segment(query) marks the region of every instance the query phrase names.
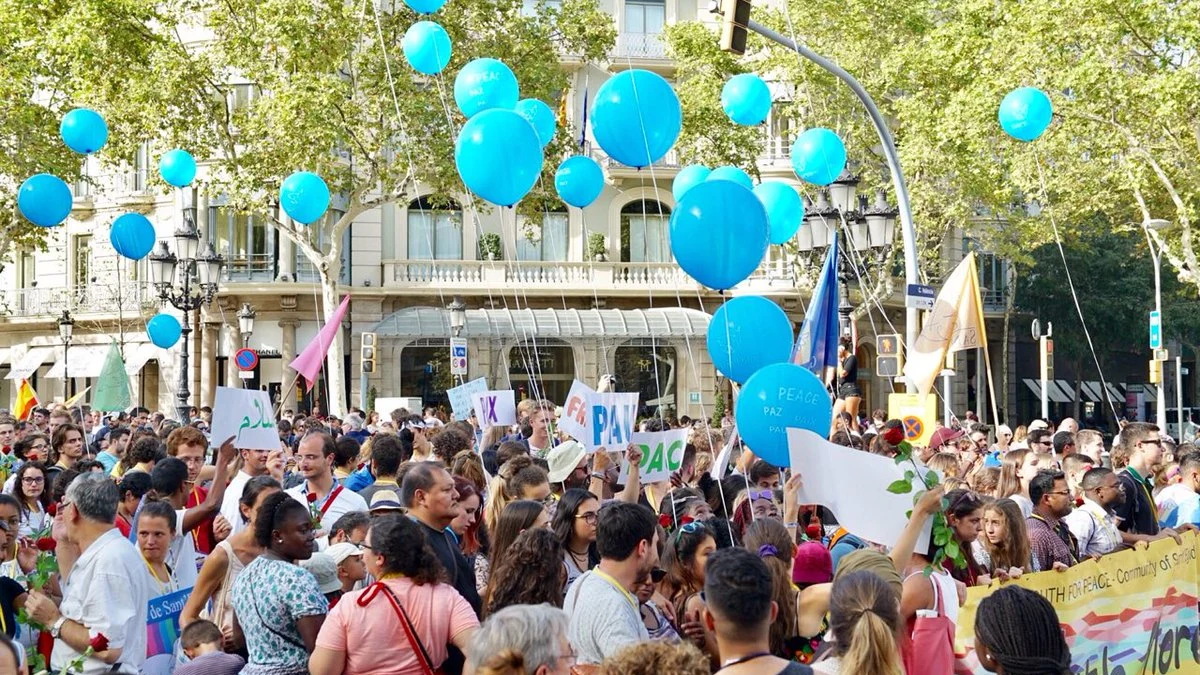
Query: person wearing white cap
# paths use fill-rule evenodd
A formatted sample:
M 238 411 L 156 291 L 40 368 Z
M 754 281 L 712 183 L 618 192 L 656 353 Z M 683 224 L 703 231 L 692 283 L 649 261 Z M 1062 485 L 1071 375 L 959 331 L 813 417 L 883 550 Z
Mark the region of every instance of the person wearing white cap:
M 589 480 L 588 467 L 588 456 L 585 446 L 574 440 L 568 440 L 553 448 L 548 454 L 547 461 L 549 469 L 548 476 L 552 488 L 558 495 L 570 488 L 587 488 Z
M 367 573 L 363 559 L 363 550 L 357 545 L 347 542 L 331 545 L 325 552 L 335 563 L 337 567 L 337 577 L 341 584 L 341 593 L 346 593 L 356 589 L 358 583 L 364 581 Z
M 309 559 L 299 561 L 299 566 L 311 574 L 315 578 L 320 591 L 327 598 L 330 607 L 334 606 L 342 596 L 343 592 L 338 573 L 338 566 L 327 552 L 314 552 Z

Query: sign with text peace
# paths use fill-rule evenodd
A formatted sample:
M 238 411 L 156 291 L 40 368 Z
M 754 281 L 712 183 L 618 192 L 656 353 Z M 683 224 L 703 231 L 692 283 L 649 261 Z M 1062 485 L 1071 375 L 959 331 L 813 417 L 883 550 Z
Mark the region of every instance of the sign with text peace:
M 219 444 L 229 437 L 234 437 L 237 449 L 254 449 L 277 450 L 281 448 L 279 433 L 275 423 L 274 411 L 267 392 L 260 390 L 223 387 L 218 387 L 215 395 L 210 439 L 215 444 Z
M 632 440 L 639 399 L 638 393 L 592 393 L 586 399 L 585 415 L 586 423 L 586 432 L 580 440 L 591 453 L 599 450 L 622 451 Z
M 493 390 L 474 395 L 473 405 L 478 423 L 478 428 L 483 429 L 492 426 L 516 424 L 517 418 L 514 390 Z
M 641 447 L 642 457 L 640 462 L 639 480 L 644 485 L 656 482 L 669 480 L 671 473 L 680 470 L 686 446 L 688 429 L 675 429 L 661 432 L 640 432 L 632 434 L 632 443 Z M 624 484 L 628 477 L 630 468 L 627 456 L 622 462 L 617 484 Z
M 558 420 L 558 429 L 575 439 L 584 442 L 587 434 L 587 397 L 596 393 L 591 387 L 576 379 L 573 383 L 563 407 L 562 417 Z

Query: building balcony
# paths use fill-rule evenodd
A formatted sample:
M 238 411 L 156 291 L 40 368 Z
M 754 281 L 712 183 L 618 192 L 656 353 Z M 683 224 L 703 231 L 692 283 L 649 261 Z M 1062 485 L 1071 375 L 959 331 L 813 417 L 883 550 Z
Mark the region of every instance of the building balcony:
M 589 144 L 589 155 L 599 163 L 616 187 L 620 187 L 622 181 L 628 179 L 654 181 L 666 181 L 663 185 L 669 190 L 670 182 L 678 172 L 682 165 L 678 149 L 673 147 L 659 160 L 648 167 L 638 168 L 625 165 L 607 155 L 597 146 Z
M 663 35 L 655 33 L 630 33 L 622 32 L 618 34 L 616 43 L 610 56 L 609 69 L 616 72 L 637 68 L 647 69 L 668 76 L 675 72 L 675 62 L 668 56 Z
M 92 318 L 115 317 L 122 312 L 131 317 L 157 308 L 160 303 L 151 283 L 130 281 L 120 284 L 93 284 L 77 287 L 37 287 L 0 290 L 0 316 L 12 319 L 44 319 L 60 316 L 63 310 L 70 310 L 75 317 Z

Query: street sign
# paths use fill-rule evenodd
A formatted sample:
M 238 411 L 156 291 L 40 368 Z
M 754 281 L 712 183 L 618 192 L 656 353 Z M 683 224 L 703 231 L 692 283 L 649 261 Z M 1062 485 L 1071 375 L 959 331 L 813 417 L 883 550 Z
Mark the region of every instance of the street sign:
M 451 375 L 460 375 L 465 376 L 468 371 L 467 342 L 465 338 L 456 338 L 451 338 Z
M 253 371 L 239 371 L 239 378 L 243 380 L 248 380 L 253 379 L 254 375 Z
M 259 356 L 255 350 L 248 348 L 243 348 L 234 353 L 234 361 L 237 368 L 244 373 L 255 370 L 259 364 Z
M 936 296 L 935 290 L 932 286 L 920 284 L 908 284 L 906 295 L 906 308 L 915 309 L 931 311 L 934 307 Z
M 1149 321 L 1149 345 L 1151 349 L 1158 349 L 1162 347 L 1162 329 L 1161 316 L 1158 311 L 1151 311 Z

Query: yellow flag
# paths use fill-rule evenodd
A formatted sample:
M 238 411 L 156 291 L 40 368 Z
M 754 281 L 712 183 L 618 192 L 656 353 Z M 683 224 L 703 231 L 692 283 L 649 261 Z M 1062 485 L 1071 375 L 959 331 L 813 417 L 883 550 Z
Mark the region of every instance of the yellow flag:
M 16 402 L 13 407 L 12 412 L 21 420 L 27 419 L 38 404 L 36 394 L 30 385 L 27 379 L 22 379 L 17 394 Z
M 90 389 L 90 387 L 86 387 L 84 390 L 67 399 L 64 403 L 64 407 L 69 408 L 79 405 L 80 402 Z
M 904 371 L 905 376 L 924 394 L 930 393 L 939 373 L 943 368 L 948 353 L 977 348 L 987 349 L 985 325 L 974 252 L 970 252 L 960 263 L 944 284 L 932 311 L 927 317 L 923 328 L 914 345 L 910 345 Z

